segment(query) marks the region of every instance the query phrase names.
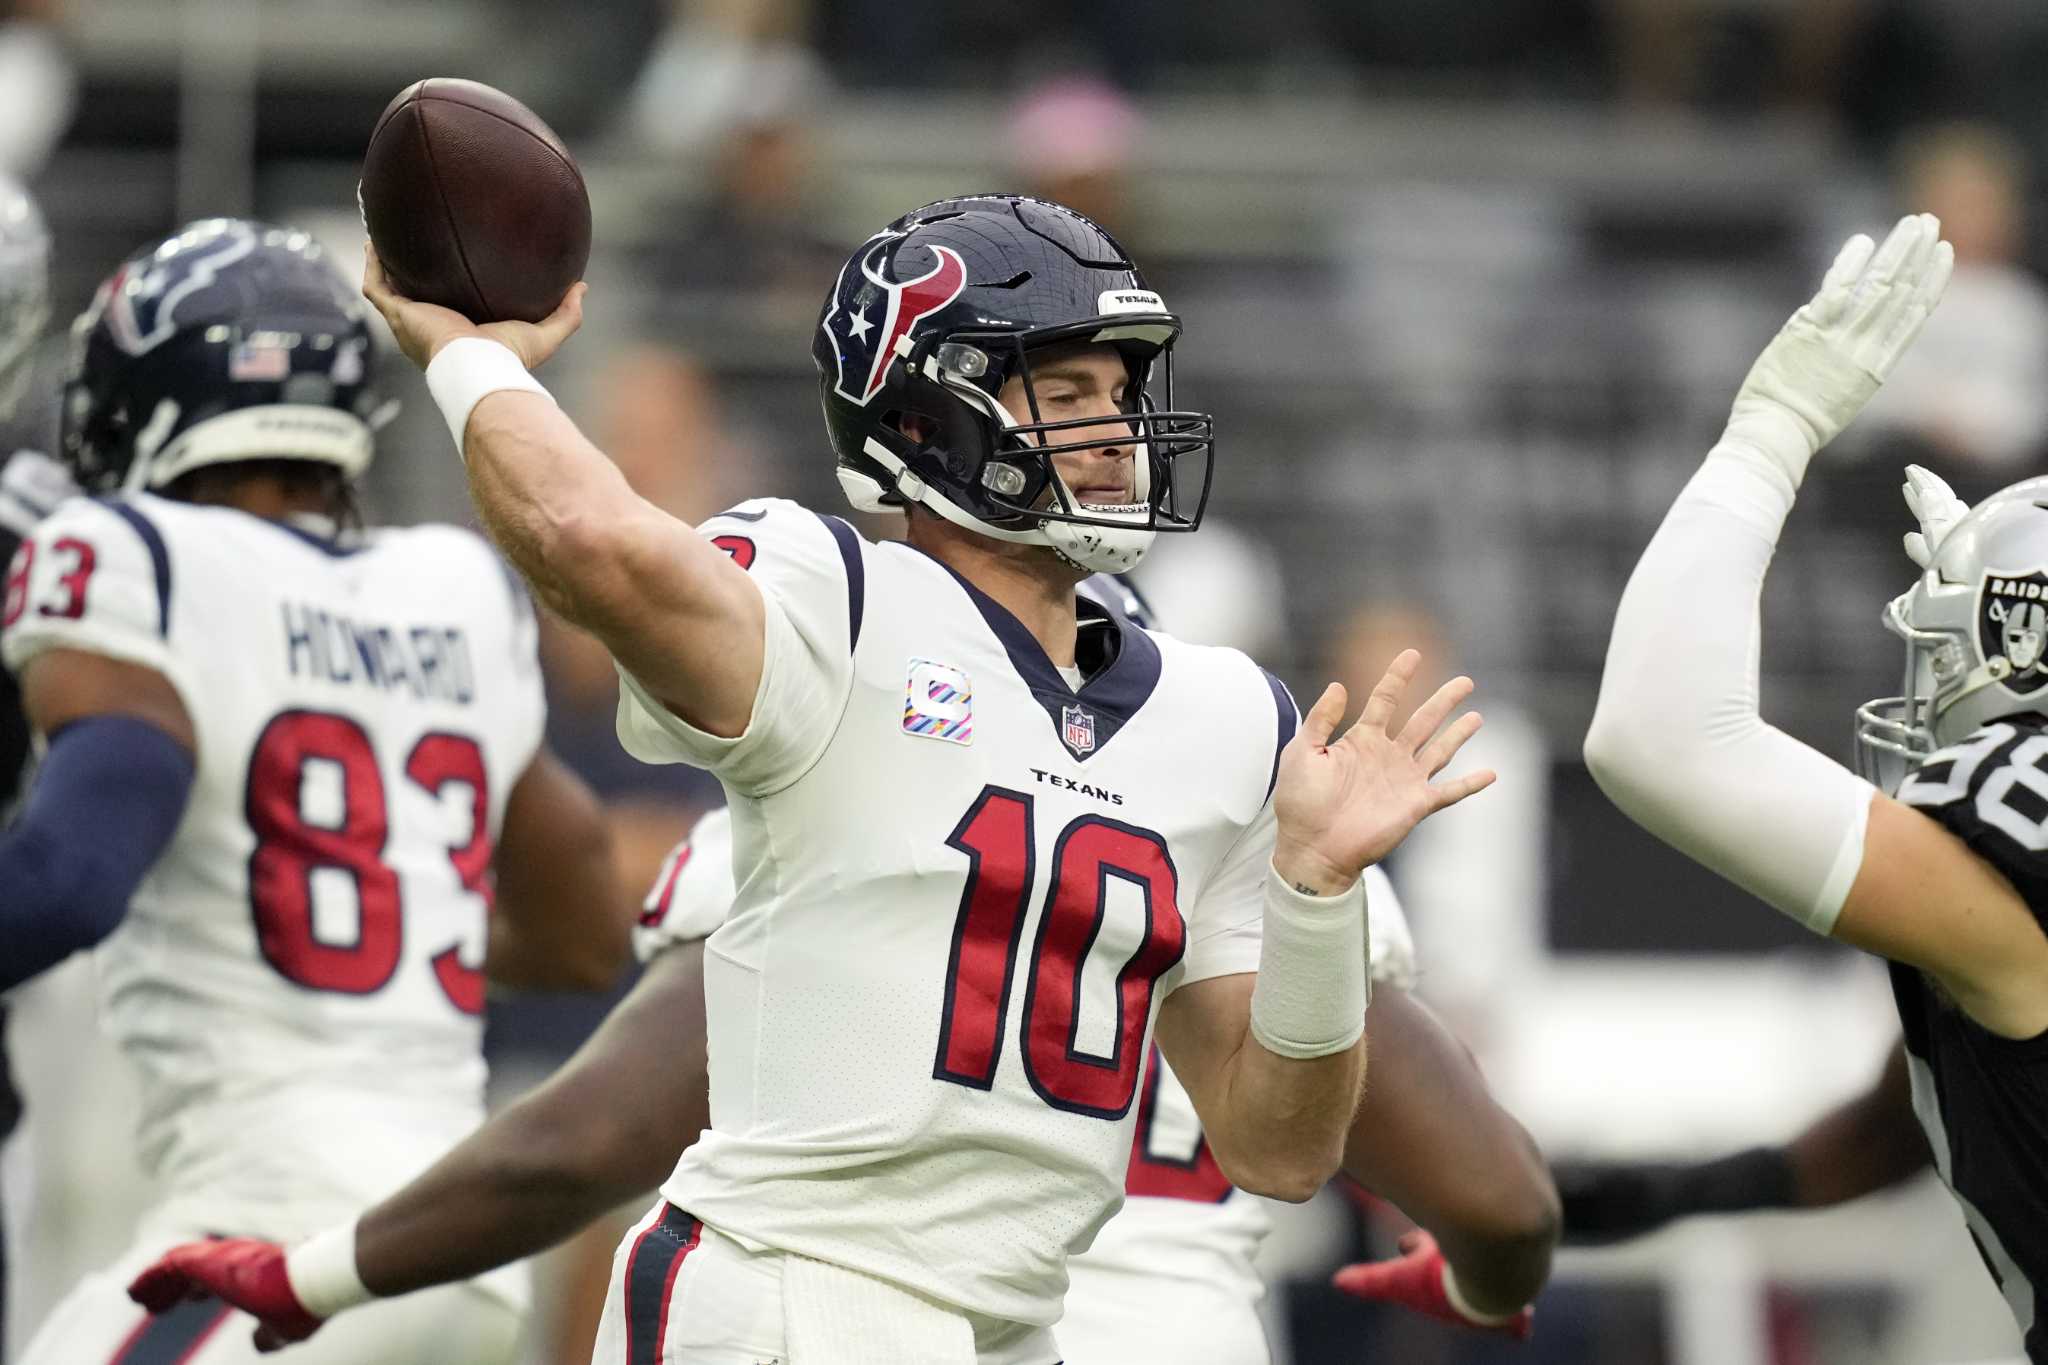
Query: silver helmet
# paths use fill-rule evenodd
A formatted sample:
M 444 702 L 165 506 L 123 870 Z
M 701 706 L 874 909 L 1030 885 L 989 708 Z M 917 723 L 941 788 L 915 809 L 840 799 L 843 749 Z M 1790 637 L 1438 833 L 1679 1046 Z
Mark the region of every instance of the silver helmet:
M 1867 702 L 1856 713 L 1857 768 L 1866 777 L 1890 792 L 1914 765 L 1996 718 L 2025 713 L 2048 715 L 2048 476 L 2017 482 L 1982 501 L 1947 532 L 1915 586 L 1886 605 L 1883 624 L 1907 643 L 1903 694 Z
M 17 410 L 30 382 L 37 346 L 49 317 L 49 276 L 50 240 L 42 216 L 25 188 L 0 172 L 0 421 L 9 418 Z

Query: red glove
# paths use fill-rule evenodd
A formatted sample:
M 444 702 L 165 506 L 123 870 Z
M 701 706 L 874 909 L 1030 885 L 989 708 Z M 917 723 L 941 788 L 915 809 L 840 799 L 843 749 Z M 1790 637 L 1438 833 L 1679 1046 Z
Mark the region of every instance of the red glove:
M 1493 1322 L 1478 1318 L 1452 1300 L 1449 1284 L 1449 1266 L 1431 1235 L 1419 1229 L 1402 1236 L 1398 1245 L 1403 1254 L 1396 1259 L 1351 1265 L 1336 1271 L 1332 1283 L 1340 1290 L 1365 1299 L 1392 1302 L 1429 1317 L 1457 1325 L 1509 1335 L 1518 1340 L 1527 1340 L 1533 1328 L 1533 1308 L 1525 1306 L 1511 1317 Z
M 276 1243 L 249 1238 L 215 1239 L 176 1246 L 143 1271 L 129 1284 L 129 1297 L 153 1313 L 161 1313 L 184 1300 L 216 1296 L 260 1321 L 253 1340 L 260 1351 L 270 1352 L 311 1336 L 325 1321 L 307 1312 L 291 1285 L 285 1267 L 285 1249 Z

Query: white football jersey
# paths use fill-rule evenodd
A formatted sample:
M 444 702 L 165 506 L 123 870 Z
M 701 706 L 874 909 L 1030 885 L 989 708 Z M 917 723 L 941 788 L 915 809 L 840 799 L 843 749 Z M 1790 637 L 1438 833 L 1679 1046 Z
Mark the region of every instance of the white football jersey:
M 22 546 L 7 583 L 4 659 L 16 671 L 46 649 L 77 649 L 145 665 L 170 680 L 196 731 L 196 781 L 172 843 L 138 888 L 125 921 L 96 951 L 103 1023 L 142 1074 L 141 1156 L 170 1192 L 164 1222 L 289 1241 L 349 1215 L 418 1171 L 482 1120 L 481 1014 L 492 852 L 508 793 L 537 751 L 544 717 L 531 608 L 485 544 L 466 530 L 437 526 L 378 532 L 350 545 L 239 512 L 138 495 L 67 503 Z
M 1267 1200 L 1238 1190 L 1224 1177 L 1207 1145 L 1192 1101 L 1154 1045 L 1141 1091 L 1122 1208 L 1100 1231 L 1091 1247 L 1069 1259 L 1065 1315 L 1056 1329 L 1061 1348 L 1072 1361 L 1181 1361 L 1216 1358 L 1222 1341 L 1244 1342 L 1231 1361 L 1266 1349 L 1254 1307 L 1266 1288 L 1253 1260 L 1271 1225 Z M 645 902 L 635 936 L 635 952 L 644 963 L 671 946 L 708 937 L 725 921 L 734 899 L 730 813 L 721 809 L 705 814 L 664 862 Z M 1413 941 L 1400 903 L 1383 870 L 1367 869 L 1371 970 L 1374 982 L 1411 990 L 1418 976 Z
M 860 1269 L 989 1318 L 1044 1326 L 1059 1317 L 1066 1255 L 1088 1243 L 1119 1201 L 1154 1010 L 1183 983 L 1256 970 L 1278 753 L 1297 722 L 1284 688 L 1240 654 L 1155 636 L 1086 601 L 1083 627 L 1112 659 L 1074 692 L 1020 623 L 938 562 L 903 544 L 867 544 L 846 524 L 783 501 L 756 501 L 710 521 L 702 530 L 756 577 L 767 605 L 763 674 L 748 732 L 730 740 L 698 732 L 624 678 L 618 730 L 627 750 L 648 761 L 692 761 L 721 777 L 732 804 L 736 906 L 707 944 L 705 974 L 713 1123 L 663 1188 L 670 1201 L 735 1239 Z

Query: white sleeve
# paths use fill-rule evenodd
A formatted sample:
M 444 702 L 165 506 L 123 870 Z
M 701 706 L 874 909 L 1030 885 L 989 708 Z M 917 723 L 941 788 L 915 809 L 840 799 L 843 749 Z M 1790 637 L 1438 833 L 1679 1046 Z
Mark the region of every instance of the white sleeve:
M 787 787 L 815 765 L 836 730 L 851 689 L 864 586 L 860 539 L 847 524 L 782 500 L 758 500 L 712 519 L 698 529 L 751 573 L 761 588 L 765 611 L 763 669 L 747 730 L 737 737 L 713 736 L 690 725 L 656 699 L 623 667 L 617 723 L 618 737 L 628 753 L 648 763 L 682 762 L 711 771 L 732 791 L 758 797 Z
M 646 899 L 633 935 L 635 955 L 644 964 L 668 948 L 709 936 L 725 922 L 737 893 L 732 868 L 732 822 L 729 808 L 721 807 L 706 814 L 667 856 Z
M 1188 939 L 1176 988 L 1215 976 L 1257 972 L 1262 944 L 1264 883 L 1271 863 L 1276 825 L 1269 800 L 1235 844 L 1188 917 Z
M 191 715 L 198 716 L 197 689 L 169 642 L 172 613 L 171 561 L 163 536 L 145 512 L 120 501 L 101 502 L 79 498 L 65 503 L 20 544 L 7 579 L 0 656 L 17 675 L 27 662 L 49 649 L 75 649 L 146 667 L 164 676 L 174 686 Z
M 1247 722 L 1247 731 L 1261 737 L 1249 750 L 1256 770 L 1252 775 L 1264 793 L 1259 807 L 1188 914 L 1188 940 L 1177 986 L 1216 976 L 1257 972 L 1261 955 L 1265 888 L 1277 829 L 1271 792 L 1277 777 L 1279 753 L 1298 730 L 1299 712 L 1285 686 L 1273 675 L 1257 669 L 1257 695 L 1270 701 L 1246 705 L 1246 714 L 1267 716 L 1274 724 Z M 1268 735 L 1273 748 L 1265 748 Z
M 1821 934 L 1829 934 L 1861 863 L 1872 785 L 1761 720 L 1758 699 L 1761 586 L 1795 490 L 1786 472 L 1728 440 L 1714 448 L 1667 515 L 1629 581 L 1618 611 L 1585 757 L 1594 778 L 1620 809 L 1657 836 Z
M 1367 892 L 1369 973 L 1374 982 L 1412 991 L 1419 977 L 1415 946 L 1405 913 L 1392 884 L 1383 870 L 1376 865 L 1367 868 L 1363 874 Z

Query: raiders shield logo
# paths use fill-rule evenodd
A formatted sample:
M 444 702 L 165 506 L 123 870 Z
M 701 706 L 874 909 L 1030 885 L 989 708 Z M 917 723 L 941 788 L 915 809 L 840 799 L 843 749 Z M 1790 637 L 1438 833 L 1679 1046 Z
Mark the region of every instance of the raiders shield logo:
M 1988 571 L 1979 599 L 1978 622 L 1980 648 L 1987 660 L 2003 657 L 2010 666 L 2010 674 L 2001 680 L 2004 687 L 2017 694 L 2028 695 L 2048 684 L 2048 667 L 2044 667 L 2044 656 L 2048 656 L 2048 570 L 2038 570 L 2021 575 Z

